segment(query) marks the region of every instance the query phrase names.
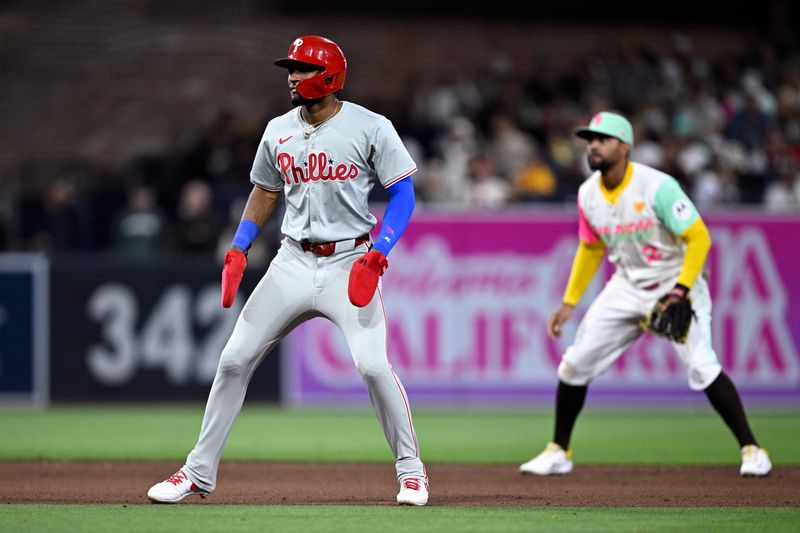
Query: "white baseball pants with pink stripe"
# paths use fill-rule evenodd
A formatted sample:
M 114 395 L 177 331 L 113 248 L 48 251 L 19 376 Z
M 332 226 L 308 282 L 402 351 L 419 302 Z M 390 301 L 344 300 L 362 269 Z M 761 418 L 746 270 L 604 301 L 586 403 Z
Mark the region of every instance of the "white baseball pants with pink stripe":
M 201 488 L 210 491 L 215 489 L 218 466 L 225 443 L 242 405 L 248 384 L 254 371 L 280 340 L 300 323 L 315 317 L 327 317 L 343 331 L 357 369 L 368 389 L 370 400 L 395 458 L 398 482 L 410 477 L 426 479 L 412 420 L 411 412 L 406 392 L 387 359 L 386 321 L 379 290 L 368 307 L 357 308 L 348 301 L 347 290 L 352 263 L 368 250 L 366 243 L 353 248 L 354 241 L 337 242 L 337 252 L 324 258 L 304 251 L 296 241 L 286 238 L 264 276 L 246 302 L 230 338 L 222 353 L 206 407 L 198 442 L 187 458 L 184 470 L 190 479 Z

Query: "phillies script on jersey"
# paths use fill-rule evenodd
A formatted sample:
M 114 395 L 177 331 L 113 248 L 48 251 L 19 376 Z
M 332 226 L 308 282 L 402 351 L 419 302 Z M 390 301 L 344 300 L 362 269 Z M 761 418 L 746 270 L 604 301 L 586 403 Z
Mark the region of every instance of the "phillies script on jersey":
M 326 152 L 310 153 L 307 160 L 301 167 L 296 164 L 294 156 L 284 152 L 277 154 L 277 161 L 287 185 L 298 184 L 302 182 L 325 180 L 342 180 L 355 179 L 359 173 L 358 168 L 353 164 L 340 163 L 334 167 L 334 160 L 329 158 Z

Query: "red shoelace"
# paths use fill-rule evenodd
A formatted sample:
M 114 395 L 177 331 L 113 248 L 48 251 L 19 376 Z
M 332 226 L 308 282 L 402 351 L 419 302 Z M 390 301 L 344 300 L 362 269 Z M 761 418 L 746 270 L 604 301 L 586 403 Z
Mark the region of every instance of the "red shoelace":
M 183 470 L 180 470 L 177 472 L 167 480 L 169 482 L 173 484 L 173 485 L 177 485 L 185 481 L 188 481 L 188 477 L 181 471 Z
M 410 478 L 403 481 L 403 489 L 419 490 L 420 488 L 420 483 L 418 479 L 414 478 Z

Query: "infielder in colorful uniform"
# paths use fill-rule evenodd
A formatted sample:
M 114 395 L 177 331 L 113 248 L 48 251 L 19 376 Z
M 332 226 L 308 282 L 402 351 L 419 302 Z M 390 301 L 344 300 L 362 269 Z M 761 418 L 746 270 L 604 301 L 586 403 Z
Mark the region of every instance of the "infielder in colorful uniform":
M 587 154 L 589 167 L 595 172 L 581 185 L 578 195 L 579 244 L 561 306 L 549 318 L 547 327 L 550 337 L 558 337 L 597 270 L 607 251 L 616 271 L 588 310 L 579 326 L 573 343 L 564 353 L 557 372 L 559 380 L 556 396 L 554 437 L 542 453 L 520 466 L 520 472 L 540 475 L 567 474 L 574 468 L 569 443 L 574 424 L 583 406 L 589 383 L 608 369 L 642 333 L 640 322 L 647 318 L 657 303 L 666 307 L 691 303 L 689 314 L 691 320 L 686 342 L 672 342 L 686 368 L 691 390 L 703 391 L 738 440 L 742 453 L 741 476 L 765 476 L 773 467 L 766 451 L 759 446 L 750 428 L 737 389 L 722 369 L 711 342 L 711 302 L 708 286 L 701 273 L 711 244 L 710 235 L 696 208 L 673 177 L 645 165 L 628 162 L 634 138 L 631 124 L 621 115 L 603 111 L 594 116 L 587 127 L 576 130 L 578 136 L 588 141 Z
M 414 191 L 410 176 L 417 168 L 389 120 L 358 105 L 337 99 L 336 93 L 344 87 L 347 60 L 336 43 L 319 36 L 304 36 L 293 41 L 287 56 L 274 63 L 288 69 L 288 81 L 294 109 L 268 123 L 258 148 L 251 174 L 252 190 L 231 248 L 223 262 L 222 305 L 231 306 L 246 263 L 246 251 L 275 208 L 282 191 L 285 195 L 286 211 L 281 230 L 286 237 L 266 273 L 245 304 L 231 336 L 222 353 L 205 412 L 199 439 L 183 466 L 173 476 L 149 489 L 148 498 L 159 503 L 175 503 L 194 493 L 203 496 L 215 490 L 218 466 L 226 439 L 241 408 L 249 380 L 260 363 L 286 334 L 299 324 L 314 317 L 328 318 L 341 329 L 396 461 L 399 504 L 422 506 L 428 502 L 428 480 L 420 455 L 407 395 L 387 358 L 386 318 L 380 292 L 380 278 L 388 266 L 387 256 L 406 227 L 414 207 Z M 379 235 L 373 245 L 370 234 L 377 221 L 368 209 L 368 194 L 376 181 L 388 190 L 389 199 Z

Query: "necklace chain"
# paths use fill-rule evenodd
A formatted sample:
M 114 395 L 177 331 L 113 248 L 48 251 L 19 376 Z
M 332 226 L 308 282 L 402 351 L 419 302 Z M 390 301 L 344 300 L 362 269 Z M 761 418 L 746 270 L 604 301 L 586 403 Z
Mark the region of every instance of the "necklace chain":
M 308 125 L 304 131 L 303 129 L 303 138 L 304 136 L 307 140 L 315 130 L 324 124 L 337 115 L 342 108 L 342 103 L 339 99 L 336 102 L 336 108 L 332 114 L 327 118 L 321 120 L 315 124 L 312 124 L 304 118 L 303 119 Z M 303 114 L 301 111 L 300 115 L 302 118 Z

